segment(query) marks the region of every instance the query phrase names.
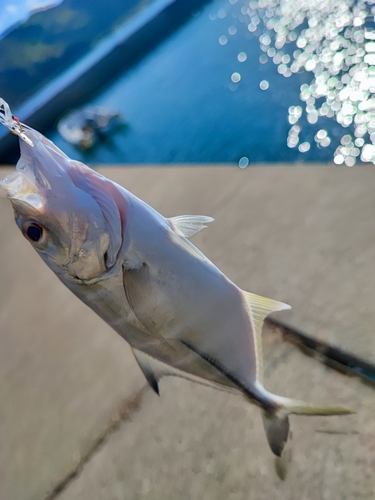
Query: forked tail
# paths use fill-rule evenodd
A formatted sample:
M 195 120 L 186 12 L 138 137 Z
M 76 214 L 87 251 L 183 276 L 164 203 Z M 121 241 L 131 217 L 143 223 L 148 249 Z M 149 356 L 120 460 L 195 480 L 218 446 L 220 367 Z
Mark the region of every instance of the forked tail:
M 262 411 L 263 422 L 270 448 L 274 454 L 280 457 L 288 439 L 289 431 L 289 420 L 288 415 L 292 414 L 308 416 L 320 416 L 345 415 L 354 414 L 355 412 L 342 407 L 317 407 L 309 405 L 303 402 L 270 394 L 272 398 L 279 407 L 279 409 L 273 412 Z
M 290 309 L 290 305 L 243 291 L 243 294 L 254 333 L 254 337 L 256 361 L 257 368 L 256 373 L 256 383 L 254 386 L 258 392 L 258 402 L 265 408 L 262 412 L 264 426 L 270 447 L 274 454 L 280 457 L 288 439 L 289 431 L 289 422 L 288 415 L 293 414 L 313 416 L 346 415 L 356 413 L 341 407 L 317 407 L 309 405 L 303 402 L 275 395 L 267 391 L 262 384 L 263 371 L 262 366 L 262 338 L 261 338 L 263 322 L 267 315 L 275 311 Z

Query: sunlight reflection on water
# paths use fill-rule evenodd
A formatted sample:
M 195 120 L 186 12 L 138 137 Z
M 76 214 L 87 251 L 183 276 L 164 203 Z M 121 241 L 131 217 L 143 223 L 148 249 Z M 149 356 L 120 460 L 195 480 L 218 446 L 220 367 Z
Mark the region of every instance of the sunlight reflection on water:
M 288 148 L 298 148 L 300 152 L 307 152 L 312 145 L 307 142 L 299 143 L 299 134 L 303 128 L 300 121 L 303 114 L 309 124 L 317 124 L 320 117 L 332 118 L 349 131 L 344 131 L 340 144 L 334 153 L 334 163 L 354 166 L 359 156 L 362 161 L 375 163 L 375 27 L 374 22 L 375 0 L 360 1 L 348 0 L 322 0 L 315 2 L 307 0 L 228 0 L 231 5 L 238 3 L 242 4 L 239 22 L 246 23 L 249 31 L 258 35 L 261 49 L 264 53 L 260 58 L 260 62 L 264 64 L 270 60 L 278 67 L 278 73 L 286 77 L 305 71 L 312 74 L 311 83 L 301 85 L 300 96 L 303 105 L 290 105 L 288 119 L 291 126 L 287 141 Z M 320 128 L 313 138 L 319 147 L 327 147 L 331 142 L 328 131 Z M 265 91 L 268 87 L 268 82 L 262 80 L 259 87 Z M 216 13 L 217 18 L 225 17 L 225 8 Z M 232 74 L 232 82 L 239 82 L 240 78 Z M 237 56 L 239 61 L 243 58 L 242 53 Z

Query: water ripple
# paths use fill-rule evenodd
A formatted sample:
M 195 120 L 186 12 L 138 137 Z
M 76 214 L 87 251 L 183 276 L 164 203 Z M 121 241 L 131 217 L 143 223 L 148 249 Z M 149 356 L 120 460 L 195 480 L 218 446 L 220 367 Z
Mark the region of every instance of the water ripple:
M 300 152 L 307 152 L 310 148 L 310 143 L 306 142 L 299 144 L 299 133 L 302 128 L 301 117 L 312 125 L 318 124 L 320 117 L 326 117 L 336 120 L 344 129 L 340 144 L 334 153 L 334 163 L 353 166 L 360 157 L 362 161 L 375 163 L 375 0 L 360 1 L 348 0 L 319 0 L 315 2 L 308 0 L 253 0 L 241 2 L 241 21 L 247 23 L 248 30 L 259 37 L 260 48 L 265 53 L 260 58 L 260 63 L 267 63 L 270 59 L 276 65 L 279 74 L 288 77 L 296 73 L 307 72 L 312 74 L 311 83 L 301 85 L 299 97 L 303 105 L 290 105 L 288 119 L 291 126 L 286 144 L 291 148 L 298 147 Z M 319 147 L 327 147 L 331 141 L 327 130 L 319 129 L 313 138 Z M 231 5 L 238 0 L 230 0 Z M 261 81 L 261 89 L 265 85 Z

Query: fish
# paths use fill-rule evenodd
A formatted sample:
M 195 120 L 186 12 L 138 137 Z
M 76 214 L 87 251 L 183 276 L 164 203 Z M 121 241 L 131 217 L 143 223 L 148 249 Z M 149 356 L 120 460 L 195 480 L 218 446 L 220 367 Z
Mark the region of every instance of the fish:
M 14 210 L 15 221 L 24 236 L 62 283 L 127 341 L 146 379 L 158 395 L 160 379 L 167 376 L 178 376 L 220 390 L 240 395 L 260 408 L 269 445 L 275 456 L 281 456 L 289 435 L 289 415 L 345 415 L 353 412 L 343 407 L 318 407 L 268 392 L 263 385 L 262 326 L 265 318 L 273 312 L 291 309 L 285 303 L 242 290 L 226 276 L 189 240 L 214 220 L 210 216 L 184 215 L 167 218 L 123 187 L 83 164 L 70 158 L 43 135 L 15 119 L 5 101 L 0 100 L 0 121 L 19 137 L 20 157 L 14 172 L 1 181 Z

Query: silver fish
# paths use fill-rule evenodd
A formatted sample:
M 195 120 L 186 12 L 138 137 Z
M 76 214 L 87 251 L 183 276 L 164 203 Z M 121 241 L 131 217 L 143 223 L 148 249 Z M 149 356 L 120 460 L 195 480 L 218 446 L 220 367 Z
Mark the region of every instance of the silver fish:
M 166 218 L 127 190 L 79 162 L 73 161 L 40 133 L 15 121 L 3 100 L 3 107 L 0 120 L 20 137 L 21 155 L 14 173 L 1 182 L 14 209 L 16 223 L 24 235 L 45 262 L 71 291 L 92 309 L 129 343 L 141 369 L 153 389 L 159 394 L 159 381 L 163 376 L 176 375 L 220 389 L 243 395 L 248 401 L 260 407 L 269 444 L 275 454 L 280 457 L 290 432 L 288 414 L 315 415 L 340 415 L 352 413 L 342 407 L 320 408 L 270 393 L 262 386 L 262 349 L 261 332 L 264 319 L 270 313 L 291 308 L 286 304 L 243 291 L 231 281 L 187 239 L 202 229 L 214 219 L 208 217 L 191 215 Z

